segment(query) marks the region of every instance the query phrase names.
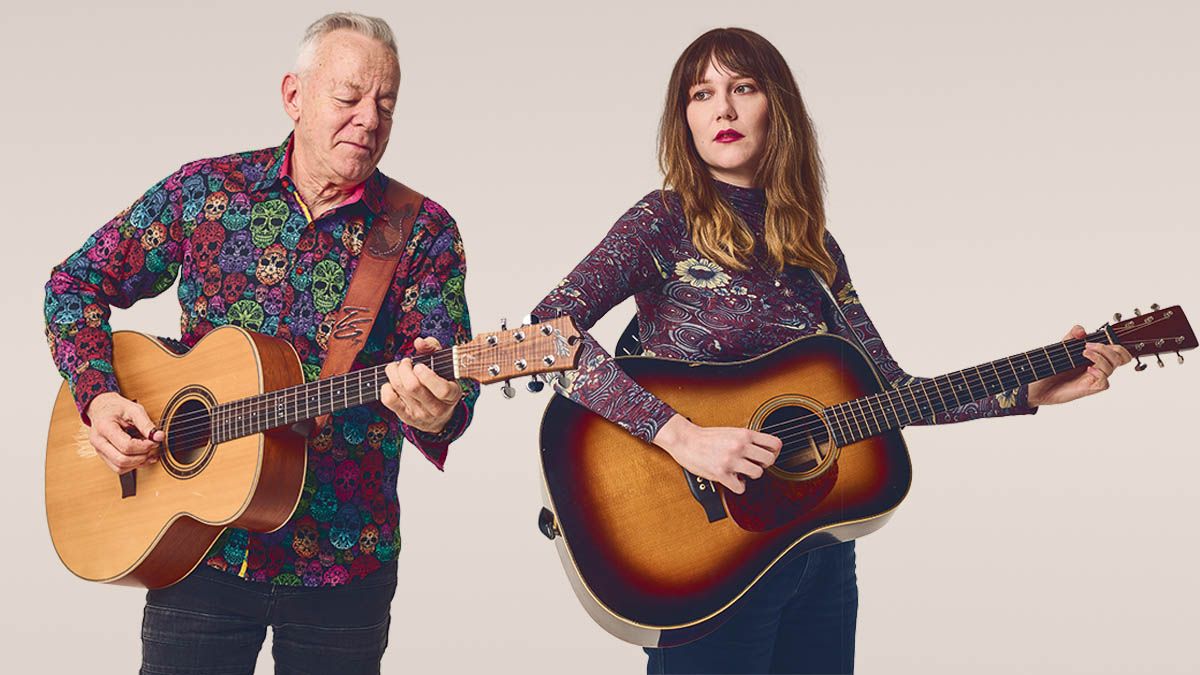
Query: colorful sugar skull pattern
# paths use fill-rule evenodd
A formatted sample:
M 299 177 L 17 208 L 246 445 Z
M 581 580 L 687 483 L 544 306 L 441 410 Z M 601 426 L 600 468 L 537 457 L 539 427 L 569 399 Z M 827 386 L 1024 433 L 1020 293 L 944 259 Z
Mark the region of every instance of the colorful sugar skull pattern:
M 377 172 L 364 185 L 360 196 L 310 223 L 282 166 L 290 140 L 281 147 L 192 162 L 151 188 L 143 197 L 89 238 L 82 248 L 54 269 L 46 290 L 47 335 L 56 364 L 70 383 L 81 413 L 98 393 L 117 390 L 111 364 L 110 307 L 124 307 L 167 290 L 178 276 L 182 343 L 190 347 L 214 327 L 231 324 L 288 340 L 296 347 L 307 380 L 317 379 L 332 330 L 325 317 L 342 303 L 369 228 L 381 212 L 387 178 Z M 336 585 L 367 574 L 395 557 L 399 548 L 397 477 L 402 437 L 413 443 L 441 469 L 450 443 L 469 423 L 478 386 L 466 386 L 466 396 L 445 431 L 436 436 L 408 429 L 380 403 L 334 413 L 331 424 L 309 442 L 308 470 L 301 500 L 291 522 L 272 534 L 230 530 L 217 541 L 207 562 L 211 566 L 255 580 L 294 585 Z M 415 336 L 434 336 L 445 346 L 470 339 L 470 325 L 464 293 L 465 259 L 457 227 L 444 208 L 426 199 L 374 327 L 353 368 L 370 367 L 410 352 Z
M 701 255 L 691 241 L 676 195 L 655 190 L 624 214 L 600 243 L 533 311 L 542 318 L 568 313 L 584 331 L 631 294 L 636 300 L 641 342 L 646 354 L 675 359 L 716 362 L 740 360 L 758 356 L 799 337 L 829 331 L 850 339 L 852 329 L 892 387 L 920 381 L 903 372 L 891 356 L 855 292 L 842 251 L 831 235 L 825 242 L 838 267 L 832 287 L 840 307 L 852 326 L 847 326 L 807 269 L 788 268 L 778 275 L 765 266 L 752 266 L 746 270 L 728 270 Z M 569 397 L 649 442 L 675 411 L 626 376 L 606 350 L 585 332 L 580 364 L 567 389 Z M 948 423 L 984 417 L 1029 413 L 1025 387 L 939 414 L 931 423 Z M 719 190 L 761 241 L 766 208 L 764 192 L 718 183 Z

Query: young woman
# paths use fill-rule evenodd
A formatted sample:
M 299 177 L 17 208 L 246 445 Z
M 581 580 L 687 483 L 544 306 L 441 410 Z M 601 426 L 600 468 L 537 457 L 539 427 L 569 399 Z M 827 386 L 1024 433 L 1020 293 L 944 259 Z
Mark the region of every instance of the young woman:
M 622 216 L 601 242 L 533 311 L 539 318 L 568 313 L 584 331 L 630 294 L 636 298 L 641 344 L 648 355 L 693 361 L 735 361 L 757 356 L 805 335 L 828 331 L 862 343 L 882 375 L 894 386 L 912 382 L 890 355 L 854 290 L 843 253 L 825 227 L 822 172 L 814 132 L 794 78 L 779 52 L 762 37 L 746 29 L 715 29 L 699 37 L 681 54 L 672 72 L 660 129 L 659 156 L 666 189 L 650 192 Z M 648 672 L 847 672 L 852 671 L 857 600 L 853 541 L 790 558 L 751 590 L 726 624 L 697 642 L 669 649 L 649 649 Z M 586 334 L 580 365 L 565 392 L 574 400 L 667 452 L 683 467 L 736 493 L 773 463 L 782 445 L 777 437 L 745 429 L 698 427 L 630 379 L 602 347 Z M 1089 343 L 1085 352 L 1092 365 L 937 415 L 937 423 L 1035 412 L 1037 405 L 1061 403 L 1104 390 L 1114 369 L 1131 359 L 1123 348 Z M 815 276 L 827 283 L 836 298 L 836 309 Z M 1067 336 L 1080 339 L 1086 332 L 1076 325 Z

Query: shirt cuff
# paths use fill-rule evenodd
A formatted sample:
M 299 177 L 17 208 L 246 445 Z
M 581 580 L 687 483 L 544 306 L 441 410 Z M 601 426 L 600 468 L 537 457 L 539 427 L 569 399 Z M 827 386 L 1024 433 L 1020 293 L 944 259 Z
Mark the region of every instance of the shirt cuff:
M 404 425 L 405 437 L 430 461 L 440 470 L 444 470 L 445 463 L 450 443 L 461 435 L 466 429 L 470 414 L 465 398 L 458 402 L 451 417 L 445 426 L 440 432 L 434 433 L 424 431 Z
M 92 368 L 88 368 L 71 381 L 72 394 L 82 421 L 86 426 L 91 426 L 91 421 L 86 412 L 91 402 L 101 394 L 111 392 L 119 392 L 118 384 L 114 374 Z
M 1029 384 L 1019 386 L 1016 395 L 1016 402 L 1017 414 L 1036 414 L 1039 408 L 1038 406 L 1031 406 L 1028 399 L 1029 393 Z

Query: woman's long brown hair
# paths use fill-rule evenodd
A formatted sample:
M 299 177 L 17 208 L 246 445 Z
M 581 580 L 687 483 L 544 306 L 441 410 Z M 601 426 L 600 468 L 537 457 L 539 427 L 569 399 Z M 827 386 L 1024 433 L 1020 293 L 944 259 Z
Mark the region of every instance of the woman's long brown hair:
M 710 61 L 735 74 L 754 78 L 768 99 L 768 132 L 755 182 L 766 192 L 765 262 L 781 272 L 785 265 L 808 266 L 831 283 L 837 269 L 824 244 L 825 228 L 823 172 L 813 127 L 792 73 L 779 51 L 759 34 L 740 28 L 719 28 L 704 33 L 684 50 L 672 72 L 658 138 L 659 165 L 664 175 L 664 187 L 677 191 L 696 248 L 706 257 L 726 267 L 743 270 L 753 261 L 756 249 L 754 235 L 730 205 L 717 191 L 708 168 L 697 152 L 686 117 L 690 88 L 702 80 Z

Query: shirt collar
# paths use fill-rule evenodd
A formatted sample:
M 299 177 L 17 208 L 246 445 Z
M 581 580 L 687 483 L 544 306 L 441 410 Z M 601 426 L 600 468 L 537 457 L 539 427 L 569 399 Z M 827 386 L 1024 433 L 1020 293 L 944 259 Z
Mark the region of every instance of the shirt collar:
M 291 185 L 290 170 L 291 153 L 294 143 L 294 133 L 290 133 L 283 143 L 275 150 L 264 171 L 261 179 L 252 184 L 251 190 L 258 191 L 281 185 Z M 355 189 L 347 199 L 334 208 L 344 208 L 360 201 L 376 216 L 382 213 L 384 204 L 383 197 L 388 179 L 376 168 L 369 177 Z

